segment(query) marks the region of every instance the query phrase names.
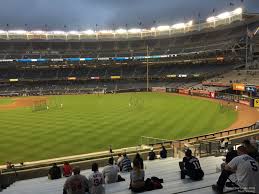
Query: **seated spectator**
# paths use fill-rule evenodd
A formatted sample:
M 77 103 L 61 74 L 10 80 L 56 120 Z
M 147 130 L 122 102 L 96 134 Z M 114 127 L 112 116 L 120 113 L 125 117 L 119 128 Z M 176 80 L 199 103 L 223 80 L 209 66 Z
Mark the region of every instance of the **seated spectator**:
M 104 182 L 104 179 L 102 173 L 101 174 L 98 170 L 98 165 L 97 163 L 93 163 L 92 165 L 92 169 L 93 173 L 88 177 L 89 183 L 89 190 L 90 194 L 104 194 L 105 192 L 105 190 L 103 186 Z
M 227 148 L 228 142 L 228 140 L 223 138 L 220 140 L 219 147 L 220 152 L 225 152 Z
M 11 162 L 7 161 L 6 164 L 6 169 L 13 169 L 14 167 L 14 166 Z
M 259 154 L 257 148 L 253 145 L 251 144 L 250 140 L 244 140 L 243 142 L 243 146 L 246 147 L 247 151 L 247 154 L 253 158 L 258 161 L 259 159 Z
M 139 162 L 140 164 L 140 168 L 143 169 L 144 169 L 144 165 L 143 160 L 140 155 L 141 154 L 137 153 L 134 159 L 135 160 Z
M 204 173 L 201 168 L 199 160 L 196 157 L 192 156 L 192 152 L 189 148 L 185 153 L 185 157 L 184 157 L 182 162 L 179 163 L 181 171 L 181 179 L 184 179 L 186 175 L 190 177 L 193 180 L 201 180 L 203 178 L 204 174 Z
M 223 190 L 225 186 L 225 184 L 230 174 L 234 173 L 236 174 L 237 182 L 236 184 L 239 186 L 239 189 L 244 191 L 245 192 L 254 193 L 258 193 L 259 191 L 259 166 L 257 162 L 250 156 L 247 153 L 247 148 L 243 146 L 239 146 L 237 151 L 239 156 L 238 156 L 234 158 L 226 165 L 219 178 L 216 185 L 212 185 L 212 189 L 218 193 L 223 193 Z
M 87 178 L 85 176 L 81 175 L 80 174 L 80 168 L 78 167 L 76 167 L 73 169 L 74 175 L 68 178 L 65 183 L 63 189 L 63 194 L 84 194 L 89 191 L 88 182 Z
M 160 158 L 164 159 L 167 158 L 167 151 L 165 147 L 163 146 L 162 145 L 162 150 L 160 152 Z
M 61 178 L 61 171 L 59 167 L 58 167 L 56 163 L 54 163 L 52 167 L 49 169 L 48 176 L 49 179 L 52 180 Z
M 151 148 L 149 154 L 148 152 L 148 156 L 147 159 L 150 160 L 155 160 L 156 159 L 156 155 L 153 149 L 154 148 Z
M 121 162 L 121 166 L 122 172 L 128 172 L 132 170 L 131 164 L 131 160 L 129 159 L 126 153 L 124 153 L 123 156 L 123 158 Z
M 108 165 L 104 167 L 102 172 L 105 182 L 105 184 L 109 184 L 114 183 L 118 181 L 118 176 L 119 168 L 118 166 L 113 164 L 114 162 L 114 160 L 111 156 L 108 161 Z
M 64 162 L 63 169 L 62 167 L 63 172 L 63 176 L 66 177 L 70 177 L 72 174 L 72 167 L 71 166 L 68 162 Z
M 141 192 L 145 191 L 145 180 L 144 182 L 145 175 L 144 170 L 140 168 L 140 164 L 139 161 L 135 160 L 133 162 L 133 169 L 130 174 L 130 189 L 134 192 Z
M 233 147 L 229 147 L 228 152 L 226 155 L 225 162 L 221 165 L 222 171 L 224 169 L 226 164 L 227 164 L 234 158 L 238 156 L 238 154 L 236 150 L 235 151 Z
M 123 157 L 121 153 L 119 153 L 118 156 L 117 163 L 116 163 L 120 168 L 120 172 L 122 170 L 121 167 L 122 166 L 121 163 L 123 159 Z

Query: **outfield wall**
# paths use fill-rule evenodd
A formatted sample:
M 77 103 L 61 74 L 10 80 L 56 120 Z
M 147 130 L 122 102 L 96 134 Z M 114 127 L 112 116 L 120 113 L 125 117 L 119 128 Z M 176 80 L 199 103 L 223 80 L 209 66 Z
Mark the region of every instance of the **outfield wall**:
M 171 93 L 177 93 L 185 95 L 196 96 L 210 98 L 228 101 L 231 102 L 233 102 L 245 105 L 252 107 L 259 108 L 259 99 L 255 98 L 251 98 L 246 96 L 230 94 L 228 93 L 216 92 L 212 92 L 201 90 L 191 90 L 183 88 L 166 88 L 166 92 Z

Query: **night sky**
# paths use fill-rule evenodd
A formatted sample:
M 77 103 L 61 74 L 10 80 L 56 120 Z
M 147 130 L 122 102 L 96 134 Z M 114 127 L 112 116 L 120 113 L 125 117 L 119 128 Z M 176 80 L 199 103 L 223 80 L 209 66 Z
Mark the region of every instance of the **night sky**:
M 177 23 L 190 20 L 192 19 L 197 21 L 200 12 L 200 18 L 205 20 L 209 16 L 213 15 L 213 9 L 215 9 L 214 15 L 225 11 L 229 11 L 241 6 L 250 13 L 259 13 L 259 0 L 244 0 L 243 3 L 239 0 L 0 0 L 0 30 L 11 29 L 18 29 L 37 30 L 46 28 L 50 30 L 79 30 L 96 29 L 100 30 L 118 28 L 131 28 L 135 27 L 140 28 L 149 28 L 153 26 L 165 25 L 167 24 L 171 25 Z

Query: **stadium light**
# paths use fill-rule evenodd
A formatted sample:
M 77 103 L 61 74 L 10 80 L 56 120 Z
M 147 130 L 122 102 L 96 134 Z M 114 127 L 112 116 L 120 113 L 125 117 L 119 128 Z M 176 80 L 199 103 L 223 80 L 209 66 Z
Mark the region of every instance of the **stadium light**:
M 96 33 L 92 30 L 85 30 L 87 31 L 82 31 L 81 33 L 89 35 L 92 35 Z
M 215 22 L 216 21 L 216 17 L 213 16 L 206 19 L 208 20 L 205 20 L 209 23 Z
M 46 34 L 46 32 L 39 30 L 35 30 L 37 31 L 30 31 L 30 33 L 35 34 Z
M 243 9 L 242 8 L 239 8 L 235 9 L 232 13 L 236 15 L 242 14 L 243 13 Z
M 187 26 L 183 23 L 177 23 L 179 24 L 174 24 L 172 27 L 172 28 L 177 29 L 181 29 L 186 27 Z
M 73 35 L 80 35 L 80 32 L 76 31 L 69 31 L 68 34 Z
M 113 34 L 115 32 L 111 30 L 102 30 L 100 31 L 99 32 L 99 33 L 104 34 Z
M 158 26 L 157 29 L 159 31 L 168 31 L 170 28 L 170 26 Z
M 117 29 L 115 32 L 119 34 L 126 34 L 127 32 L 127 30 L 125 29 Z
M 0 34 L 6 34 L 8 32 L 6 31 L 0 30 Z
M 141 33 L 142 30 L 140 29 L 135 29 L 137 28 L 133 29 L 129 29 L 128 32 L 131 33 Z
M 230 17 L 231 16 L 230 12 L 226 12 L 219 14 L 217 17 L 217 18 L 222 19 L 226 19 Z
M 185 24 L 185 25 L 189 27 L 193 25 L 193 21 L 191 19 L 189 22 Z
M 27 31 L 23 30 L 12 30 L 7 32 L 10 32 L 8 33 L 14 34 L 18 34 L 22 35 L 23 34 L 27 34 Z
M 63 31 L 52 31 L 49 33 L 56 35 L 64 35 L 67 34 Z

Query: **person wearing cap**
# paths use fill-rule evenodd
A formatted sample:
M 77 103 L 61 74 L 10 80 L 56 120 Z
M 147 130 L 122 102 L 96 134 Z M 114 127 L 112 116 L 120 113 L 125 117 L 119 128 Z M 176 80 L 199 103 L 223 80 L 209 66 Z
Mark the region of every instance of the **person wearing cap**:
M 199 160 L 196 157 L 192 156 L 192 151 L 189 149 L 188 148 L 185 152 L 185 157 L 184 157 L 182 162 L 179 162 L 179 164 L 181 171 L 181 179 L 184 179 L 186 175 L 190 177 L 193 180 L 201 180 L 203 178 L 204 174 L 203 170 L 201 168 Z
M 89 182 L 87 178 L 85 176 L 81 175 L 80 174 L 80 169 L 79 167 L 75 167 L 73 170 L 74 175 L 69 177 L 66 181 L 63 188 L 63 194 L 84 194 L 89 191 Z
M 151 160 L 155 160 L 156 159 L 156 155 L 154 151 L 153 146 L 150 150 L 150 152 L 148 154 L 148 158 L 146 159 Z

